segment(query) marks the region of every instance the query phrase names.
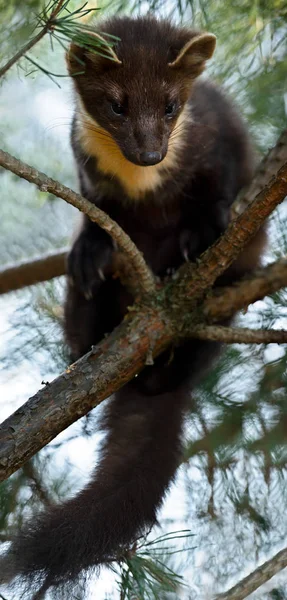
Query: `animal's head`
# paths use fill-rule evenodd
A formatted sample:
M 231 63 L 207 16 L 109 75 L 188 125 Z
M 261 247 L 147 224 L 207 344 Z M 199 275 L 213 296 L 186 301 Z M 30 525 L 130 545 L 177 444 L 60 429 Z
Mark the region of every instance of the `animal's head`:
M 95 124 L 107 132 L 117 144 L 125 158 L 137 165 L 148 166 L 162 162 L 167 152 L 169 139 L 189 95 L 191 87 L 196 77 L 203 71 L 206 62 L 212 55 L 215 47 L 216 37 L 209 33 L 200 33 L 171 25 L 167 22 L 147 17 L 137 19 L 115 18 L 102 24 L 100 33 L 95 32 L 95 36 L 99 35 L 108 40 L 112 39 L 104 34 L 116 36 L 120 39 L 111 50 L 106 47 L 105 52 L 110 58 L 96 54 L 73 43 L 68 54 L 68 66 L 84 108 Z

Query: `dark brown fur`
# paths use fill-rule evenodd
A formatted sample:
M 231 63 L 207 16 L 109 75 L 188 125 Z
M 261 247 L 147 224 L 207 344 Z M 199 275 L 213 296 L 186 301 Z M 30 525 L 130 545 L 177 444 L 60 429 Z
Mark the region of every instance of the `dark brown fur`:
M 143 253 L 154 273 L 161 277 L 180 266 L 186 257 L 193 261 L 223 232 L 229 221 L 230 207 L 240 189 L 251 180 L 253 159 L 245 129 L 239 116 L 220 90 L 206 81 L 196 80 L 211 52 L 212 38 L 203 40 L 203 47 L 197 47 L 196 56 L 187 50 L 177 66 L 169 67 L 184 47 L 198 33 L 146 18 L 137 19 L 117 18 L 102 25 L 102 30 L 119 36 L 121 40 L 114 49 L 121 64 L 109 61 L 73 46 L 69 56 L 70 73 L 80 71 L 76 56 L 86 63 L 85 74 L 74 77 L 77 95 L 81 100 L 76 109 L 72 135 L 72 143 L 77 163 L 82 194 L 98 205 L 122 226 Z M 175 349 L 171 362 L 169 353 L 160 356 L 152 367 L 147 367 L 112 399 L 107 408 L 104 425 L 107 433 L 100 462 L 88 486 L 75 497 L 32 520 L 11 546 L 9 569 L 47 588 L 75 580 L 84 569 L 105 563 L 116 557 L 150 526 L 155 523 L 157 511 L 173 478 L 180 459 L 182 424 L 190 390 L 216 353 L 217 345 L 190 340 Z M 121 284 L 109 275 L 114 249 L 111 238 L 96 225 L 85 218 L 83 228 L 71 251 L 68 268 L 74 283 L 69 285 L 65 309 L 66 336 L 74 357 L 80 356 L 120 322 L 132 300 Z M 220 282 L 232 281 L 257 265 L 264 238 L 258 236 L 252 255 L 237 262 Z M 145 180 L 145 171 L 134 171 L 133 165 L 141 165 L 142 152 L 159 152 L 170 164 L 166 172 L 149 167 L 152 180 Z M 109 152 L 105 164 L 97 153 L 101 144 L 106 144 L 114 158 L 115 174 L 110 173 Z M 111 102 L 121 103 L 126 111 L 122 119 L 111 112 Z M 176 102 L 176 113 L 169 118 L 165 114 L 165 105 Z M 131 180 L 121 179 L 121 164 L 126 171 Z M 142 180 L 142 188 L 137 189 L 137 172 Z M 106 272 L 106 281 L 101 281 L 101 272 Z M 192 116 L 192 121 L 188 118 L 187 106 Z

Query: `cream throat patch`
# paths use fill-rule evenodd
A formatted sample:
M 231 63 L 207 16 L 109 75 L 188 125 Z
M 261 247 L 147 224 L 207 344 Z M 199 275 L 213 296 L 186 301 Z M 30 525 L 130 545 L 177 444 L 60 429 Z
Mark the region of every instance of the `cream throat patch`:
M 113 138 L 111 134 L 101 127 L 98 124 L 86 111 L 80 101 L 79 108 L 79 112 L 81 116 L 76 122 L 76 132 L 77 138 L 82 148 L 85 153 L 96 158 L 97 162 L 97 167 L 104 175 L 117 178 L 128 196 L 134 199 L 140 199 L 148 192 L 154 191 L 162 185 L 170 175 L 171 171 L 178 166 L 179 154 L 185 144 L 185 129 L 184 124 L 191 119 L 189 107 L 185 106 L 178 118 L 169 145 L 167 153 L 164 159 L 158 164 L 151 166 L 144 166 L 136 165 L 125 158 L 116 142 Z

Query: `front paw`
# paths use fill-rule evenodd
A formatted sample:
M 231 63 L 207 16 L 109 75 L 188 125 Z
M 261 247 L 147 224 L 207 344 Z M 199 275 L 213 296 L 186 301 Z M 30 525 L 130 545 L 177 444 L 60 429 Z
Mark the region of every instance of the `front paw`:
M 68 256 L 67 263 L 67 269 L 68 275 L 73 284 L 77 287 L 87 300 L 90 300 L 101 284 L 105 279 L 105 274 L 109 265 L 111 264 L 112 250 L 112 245 L 105 240 L 98 240 L 82 232 L 74 244 L 71 251 Z
M 218 239 L 222 232 L 220 228 L 217 224 L 213 224 L 203 223 L 202 225 L 198 224 L 197 231 L 188 230 L 184 230 L 181 232 L 179 241 L 181 254 L 185 260 L 193 262 Z

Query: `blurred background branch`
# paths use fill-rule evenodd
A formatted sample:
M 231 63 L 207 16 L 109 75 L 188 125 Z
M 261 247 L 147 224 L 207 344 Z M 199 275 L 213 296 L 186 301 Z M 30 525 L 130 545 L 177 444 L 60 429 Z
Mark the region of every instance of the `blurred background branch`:
M 279 571 L 287 567 L 287 549 L 285 548 L 279 552 L 273 557 L 243 579 L 236 584 L 236 585 L 226 592 L 217 596 L 215 600 L 243 600 L 275 575 Z
M 8 265 L 1 269 L 0 270 L 0 294 L 2 294 L 19 289 L 55 278 L 65 274 L 66 270 L 66 260 L 68 249 L 62 249 L 62 251 L 50 252 L 42 257 L 36 257 L 30 261 L 22 261 L 17 264 Z

